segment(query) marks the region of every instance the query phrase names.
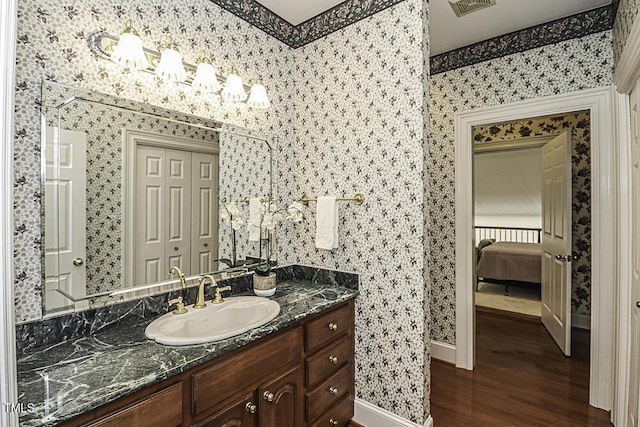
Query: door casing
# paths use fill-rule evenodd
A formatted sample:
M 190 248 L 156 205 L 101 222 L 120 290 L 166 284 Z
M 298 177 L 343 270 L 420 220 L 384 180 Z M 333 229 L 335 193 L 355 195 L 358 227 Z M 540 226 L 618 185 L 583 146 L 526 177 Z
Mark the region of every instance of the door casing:
M 591 151 L 592 189 L 592 223 L 591 352 L 589 404 L 595 407 L 607 410 L 611 410 L 613 390 L 615 295 L 616 272 L 615 264 L 611 262 L 611 254 L 616 252 L 616 223 L 611 219 L 616 217 L 616 173 L 615 154 L 606 141 L 614 141 L 613 114 L 613 88 L 609 86 L 464 112 L 455 114 L 455 172 L 456 246 L 456 367 L 472 370 L 475 362 L 475 300 L 474 289 L 470 284 L 474 281 L 473 180 L 472 126 L 585 110 L 590 110 L 592 137 Z

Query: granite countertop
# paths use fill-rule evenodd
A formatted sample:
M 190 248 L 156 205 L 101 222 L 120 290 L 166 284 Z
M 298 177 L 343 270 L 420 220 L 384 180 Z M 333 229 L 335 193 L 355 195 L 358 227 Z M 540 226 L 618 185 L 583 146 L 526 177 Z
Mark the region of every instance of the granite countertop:
M 28 411 L 20 414 L 20 426 L 51 426 L 177 374 L 249 343 L 316 313 L 355 297 L 359 291 L 331 284 L 318 284 L 305 280 L 293 279 L 278 284 L 277 292 L 273 297 L 281 306 L 280 314 L 272 321 L 261 327 L 240 335 L 211 344 L 176 347 L 159 344 L 145 338 L 144 331 L 153 318 L 125 327 L 114 327 L 92 335 L 77 338 L 53 345 L 26 351 L 17 358 L 19 400 Z

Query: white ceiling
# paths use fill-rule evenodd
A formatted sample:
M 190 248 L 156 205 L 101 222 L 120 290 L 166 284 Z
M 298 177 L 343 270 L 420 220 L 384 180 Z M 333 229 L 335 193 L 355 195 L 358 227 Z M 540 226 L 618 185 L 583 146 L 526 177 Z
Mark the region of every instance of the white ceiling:
M 481 41 L 605 5 L 611 4 L 611 0 L 497 0 L 497 4 L 460 18 L 456 17 L 447 0 L 429 0 L 431 55 L 442 53 Z M 297 25 L 344 1 L 338 0 L 256 0 L 260 3 L 292 24 Z

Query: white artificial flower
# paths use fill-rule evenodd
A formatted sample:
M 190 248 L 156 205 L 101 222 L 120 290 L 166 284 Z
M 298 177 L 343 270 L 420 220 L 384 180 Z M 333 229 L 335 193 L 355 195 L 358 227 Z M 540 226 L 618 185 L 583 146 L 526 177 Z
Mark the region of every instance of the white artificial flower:
M 300 223 L 304 218 L 304 216 L 302 212 L 302 204 L 299 202 L 294 202 L 287 208 L 287 213 L 288 211 L 289 215 L 286 220 L 292 220 L 293 222 Z
M 274 230 L 274 224 L 272 220 L 273 218 L 272 213 L 268 212 L 264 214 L 262 224 L 262 228 L 264 228 L 270 231 Z
M 240 210 L 235 203 L 236 202 L 231 202 L 227 205 L 227 209 L 232 218 L 235 218 L 242 215 Z
M 225 208 L 223 207 L 224 208 L 220 209 L 220 218 L 223 222 L 228 224 L 229 220 L 230 219 L 229 214 Z
M 241 229 L 243 224 L 243 220 L 238 216 L 231 221 L 232 228 L 237 231 Z

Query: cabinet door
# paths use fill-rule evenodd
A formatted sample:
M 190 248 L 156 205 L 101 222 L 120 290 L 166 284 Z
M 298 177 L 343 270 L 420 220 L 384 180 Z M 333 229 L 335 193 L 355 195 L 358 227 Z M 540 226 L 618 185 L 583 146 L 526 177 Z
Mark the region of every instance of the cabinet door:
M 193 427 L 256 427 L 258 418 L 256 401 L 254 399 L 254 393 L 247 395 L 220 411 L 208 418 L 200 422 L 194 424 Z
M 297 366 L 263 385 L 258 389 L 260 401 L 259 410 L 260 427 L 295 427 L 302 426 L 304 422 L 303 415 L 303 378 L 301 366 Z

